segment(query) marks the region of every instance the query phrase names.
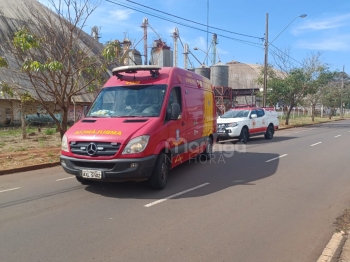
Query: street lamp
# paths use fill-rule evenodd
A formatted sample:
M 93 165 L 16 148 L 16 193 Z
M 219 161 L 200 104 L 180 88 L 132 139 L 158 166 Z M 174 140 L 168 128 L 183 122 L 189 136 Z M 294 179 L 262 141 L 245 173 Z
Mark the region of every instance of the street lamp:
M 289 26 L 290 25 L 298 18 L 304 18 L 308 15 L 305 14 L 301 14 L 303 15 L 296 16 L 283 30 L 269 43 L 271 44 L 286 30 Z
M 268 12 L 266 15 L 266 23 L 265 42 L 265 48 L 264 67 L 264 77 L 263 96 L 263 107 L 266 107 L 266 103 L 267 87 L 267 74 L 268 56 L 268 48 L 269 44 L 272 44 L 291 24 L 298 18 L 304 18 L 308 15 L 304 14 L 300 15 L 295 17 L 277 36 L 269 43 L 268 40 Z
M 192 48 L 195 50 L 199 50 L 205 53 L 206 56 L 205 56 L 203 64 L 205 64 L 205 61 L 207 57 L 210 59 L 210 60 L 212 64 L 212 60 L 208 55 L 209 52 L 205 52 L 205 51 L 197 47 Z

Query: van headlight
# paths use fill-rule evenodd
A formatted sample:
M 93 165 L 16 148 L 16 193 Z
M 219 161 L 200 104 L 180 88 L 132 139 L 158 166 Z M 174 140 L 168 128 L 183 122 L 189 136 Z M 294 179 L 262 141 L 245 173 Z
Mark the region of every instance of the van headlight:
M 129 141 L 129 142 L 122 152 L 122 154 L 130 154 L 139 153 L 144 151 L 147 145 L 149 140 L 149 136 L 148 135 L 144 135 L 144 136 L 137 137 Z
M 238 125 L 238 123 L 237 122 L 233 122 L 228 124 L 227 123 L 227 127 L 234 127 Z
M 65 134 L 62 138 L 62 142 L 61 147 L 62 151 L 64 151 L 69 152 L 68 141 L 67 137 Z

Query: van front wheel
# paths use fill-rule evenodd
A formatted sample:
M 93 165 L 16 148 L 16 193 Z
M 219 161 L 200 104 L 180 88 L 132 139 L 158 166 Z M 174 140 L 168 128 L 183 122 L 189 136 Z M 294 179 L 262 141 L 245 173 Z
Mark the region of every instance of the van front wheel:
M 151 187 L 151 188 L 159 190 L 164 189 L 167 183 L 169 170 L 170 169 L 169 162 L 167 155 L 163 152 L 161 152 L 158 157 L 155 164 L 153 172 L 150 178 L 149 179 L 149 183 Z

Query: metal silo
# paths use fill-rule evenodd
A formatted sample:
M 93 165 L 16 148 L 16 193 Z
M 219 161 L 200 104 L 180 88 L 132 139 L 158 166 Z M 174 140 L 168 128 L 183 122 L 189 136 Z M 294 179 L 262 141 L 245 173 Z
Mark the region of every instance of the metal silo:
M 210 67 L 198 67 L 200 68 L 195 68 L 194 72 L 197 74 L 201 75 L 209 79 L 210 79 L 210 71 L 211 73 Z
M 228 86 L 229 76 L 229 66 L 221 63 L 217 63 L 211 67 L 210 78 L 213 86 L 222 86 L 226 87 Z
M 129 51 L 129 52 L 126 65 L 142 65 L 142 61 L 141 54 L 138 50 L 134 49 L 130 50 Z

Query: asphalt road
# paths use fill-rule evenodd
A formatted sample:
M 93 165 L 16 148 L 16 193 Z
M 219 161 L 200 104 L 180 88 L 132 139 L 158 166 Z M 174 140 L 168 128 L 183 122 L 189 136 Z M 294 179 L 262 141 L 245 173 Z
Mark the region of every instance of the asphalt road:
M 167 188 L 162 191 L 151 191 L 145 182 L 111 184 L 99 183 L 93 186 L 83 186 L 59 167 L 9 175 L 0 176 L 0 262 L 63 261 L 67 262 L 80 261 L 150 261 L 154 262 L 167 261 L 237 261 L 241 262 L 288 261 L 316 261 L 334 232 L 333 220 L 346 208 L 350 206 L 350 174 L 349 170 L 350 136 L 350 121 L 341 121 L 321 125 L 277 131 L 273 140 L 267 141 L 262 137 L 252 138 L 245 148 L 238 144 L 216 145 L 215 159 L 210 163 L 186 163 L 172 170 Z M 225 153 L 218 152 L 224 145 Z

